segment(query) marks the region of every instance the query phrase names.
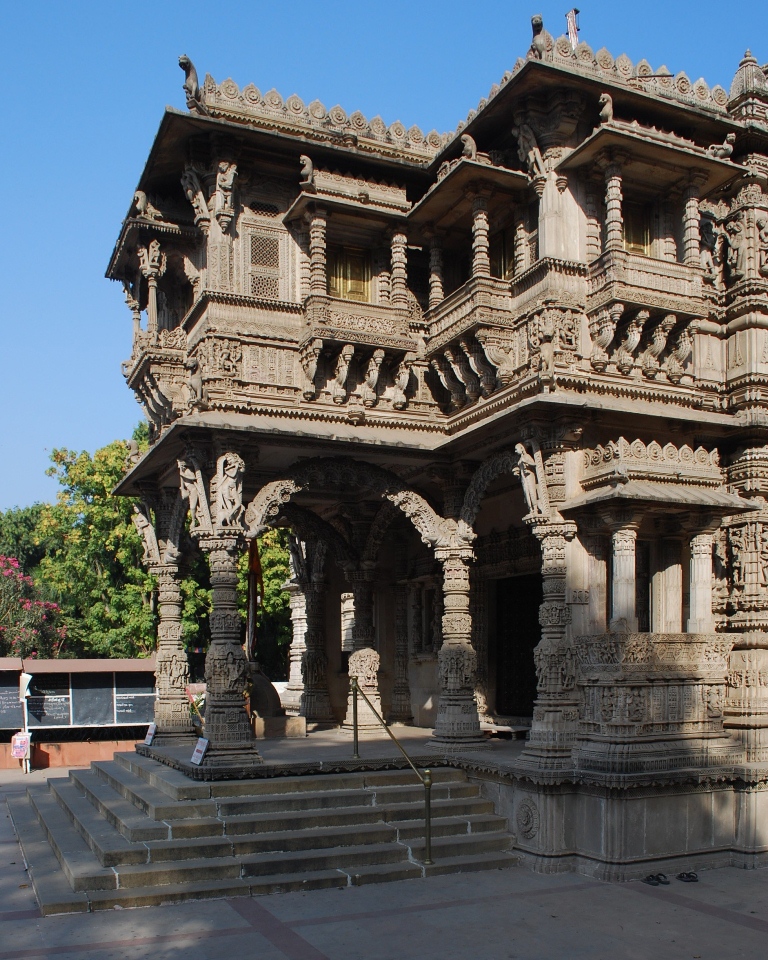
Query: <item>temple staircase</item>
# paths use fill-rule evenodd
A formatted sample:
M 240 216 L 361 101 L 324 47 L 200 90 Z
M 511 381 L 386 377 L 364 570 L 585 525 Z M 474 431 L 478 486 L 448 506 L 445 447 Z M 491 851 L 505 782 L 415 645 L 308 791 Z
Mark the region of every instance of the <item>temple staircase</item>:
M 517 862 L 506 824 L 463 771 L 446 767 L 435 769 L 432 793 L 432 866 L 424 865 L 424 791 L 410 770 L 369 771 L 199 783 L 154 760 L 130 753 L 116 753 L 113 760 L 93 762 L 90 768 L 28 788 L 26 797 L 7 801 L 43 914 L 150 905 L 193 899 L 244 896 L 381 882 L 448 873 L 510 867 Z

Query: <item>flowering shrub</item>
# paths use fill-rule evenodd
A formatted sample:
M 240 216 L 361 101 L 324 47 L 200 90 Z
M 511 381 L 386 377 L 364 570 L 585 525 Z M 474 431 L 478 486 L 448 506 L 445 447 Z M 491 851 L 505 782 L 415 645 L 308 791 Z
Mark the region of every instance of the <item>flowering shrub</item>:
M 24 574 L 17 559 L 0 555 L 0 655 L 31 658 L 36 656 L 46 658 L 55 657 L 61 654 L 66 634 L 65 628 L 59 625 L 61 610 L 57 604 L 39 599 L 32 578 Z

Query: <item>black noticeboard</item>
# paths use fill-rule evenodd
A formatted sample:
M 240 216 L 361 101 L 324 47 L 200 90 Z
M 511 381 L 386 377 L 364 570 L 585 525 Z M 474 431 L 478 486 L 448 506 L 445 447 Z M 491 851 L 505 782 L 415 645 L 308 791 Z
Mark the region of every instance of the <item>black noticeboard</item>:
M 154 695 L 142 694 L 125 694 L 116 696 L 116 723 L 121 724 L 140 724 L 152 722 L 154 718 L 154 707 L 155 699 Z
M 45 726 L 71 726 L 70 706 L 71 702 L 69 682 L 69 674 L 61 674 L 43 674 L 34 677 L 30 684 L 30 695 L 27 700 L 28 723 L 30 728 Z
M 7 729 L 23 729 L 23 710 L 22 705 L 19 701 L 19 673 L 15 671 L 0 671 L 0 728 Z
M 114 695 L 113 690 L 114 673 L 95 673 L 93 674 L 72 674 L 72 723 L 76 726 L 91 726 L 110 725 L 115 722 Z

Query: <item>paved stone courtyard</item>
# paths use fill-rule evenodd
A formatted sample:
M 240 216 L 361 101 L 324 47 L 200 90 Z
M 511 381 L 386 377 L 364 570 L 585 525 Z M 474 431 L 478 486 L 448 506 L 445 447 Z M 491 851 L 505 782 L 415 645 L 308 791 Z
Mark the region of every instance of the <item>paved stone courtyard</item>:
M 638 882 L 606 884 L 571 874 L 544 876 L 520 868 L 354 888 L 245 899 L 193 902 L 182 905 L 41 918 L 5 808 L 5 799 L 24 791 L 26 784 L 65 774 L 65 770 L 37 771 L 25 778 L 17 771 L 0 771 L 0 792 L 3 814 L 0 818 L 0 892 L 0 960 L 31 960 L 56 956 L 62 960 L 132 960 L 150 956 L 155 960 L 216 960 L 235 956 L 265 960 L 448 960 L 525 960 L 637 958 L 660 960 L 763 958 L 768 930 L 768 873 L 727 868 L 702 872 L 699 884 L 684 884 L 674 879 L 668 887 L 651 888 Z

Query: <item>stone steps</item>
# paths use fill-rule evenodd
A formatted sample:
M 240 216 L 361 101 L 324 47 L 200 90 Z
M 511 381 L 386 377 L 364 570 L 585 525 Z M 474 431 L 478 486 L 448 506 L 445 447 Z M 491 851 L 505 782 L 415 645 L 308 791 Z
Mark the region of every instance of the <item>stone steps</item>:
M 218 897 L 243 896 L 413 878 L 438 873 L 490 869 L 515 865 L 514 840 L 506 831 L 506 823 L 460 769 L 436 769 L 432 808 L 432 865 L 424 865 L 424 791 L 411 770 L 375 771 L 271 777 L 237 781 L 190 782 L 181 774 L 149 758 L 117 753 L 113 759 L 27 789 L 27 798 L 8 801 L 43 914 Z

